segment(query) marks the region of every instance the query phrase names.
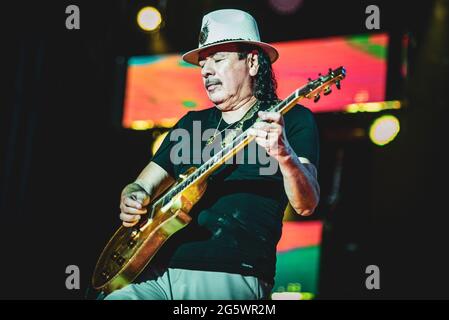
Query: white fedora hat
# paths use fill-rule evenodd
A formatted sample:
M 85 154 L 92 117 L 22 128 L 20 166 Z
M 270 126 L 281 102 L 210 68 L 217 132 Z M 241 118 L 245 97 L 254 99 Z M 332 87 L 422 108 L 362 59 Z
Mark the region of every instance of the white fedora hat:
M 254 18 L 246 12 L 234 9 L 224 9 L 211 12 L 203 17 L 201 31 L 199 37 L 199 47 L 186 53 L 182 56 L 183 60 L 194 65 L 198 65 L 199 52 L 207 48 L 228 43 L 244 43 L 256 46 L 264 50 L 269 57 L 272 63 L 276 61 L 279 55 L 277 50 L 272 46 L 266 43 L 260 41 L 260 37 L 257 24 Z

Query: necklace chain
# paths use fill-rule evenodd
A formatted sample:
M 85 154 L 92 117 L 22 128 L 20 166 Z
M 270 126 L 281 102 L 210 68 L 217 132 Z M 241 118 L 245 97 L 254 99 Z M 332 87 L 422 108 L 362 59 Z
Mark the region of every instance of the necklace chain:
M 237 122 L 235 122 L 230 124 L 223 129 L 221 130 L 217 133 L 219 127 L 223 119 L 223 115 L 221 114 L 220 120 L 214 132 L 213 136 L 210 137 L 207 141 L 206 145 L 208 145 L 212 143 L 216 138 L 219 135 L 224 131 L 232 126 L 236 123 L 237 123 L 236 128 L 237 129 L 241 129 L 245 121 L 252 117 L 259 107 L 259 101 L 256 101 L 252 107 L 246 112 L 242 119 Z M 222 142 L 222 146 L 224 147 L 223 143 L 227 140 L 230 140 L 225 137 L 225 141 Z M 250 111 L 254 109 L 254 112 L 250 112 Z

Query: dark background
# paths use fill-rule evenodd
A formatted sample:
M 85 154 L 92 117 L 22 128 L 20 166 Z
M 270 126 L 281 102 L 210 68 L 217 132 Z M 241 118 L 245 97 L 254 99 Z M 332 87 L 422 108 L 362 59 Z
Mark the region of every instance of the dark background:
M 351 132 L 359 127 L 365 130 L 378 114 L 353 114 L 329 113 L 316 115 L 321 137 L 320 183 L 322 188 L 322 201 L 313 219 L 324 219 L 319 298 L 447 298 L 447 230 L 446 141 L 443 131 L 447 122 L 442 110 L 448 106 L 449 58 L 449 1 L 341 1 L 304 0 L 295 14 L 285 15 L 275 12 L 266 1 L 173 1 L 17 1 L 0 3 L 1 67 L 0 134 L 0 169 L 1 273 L 0 298 L 9 299 L 82 299 L 88 286 L 95 262 L 106 241 L 119 224 L 119 195 L 123 186 L 132 181 L 150 159 L 151 132 L 121 129 L 121 100 L 123 91 L 124 69 L 120 67 L 128 56 L 153 53 L 186 51 L 195 47 L 203 13 L 222 8 L 237 8 L 249 11 L 257 19 L 263 40 L 268 42 L 370 32 L 365 29 L 365 6 L 372 4 L 380 6 L 381 28 L 375 32 L 388 32 L 392 38 L 389 55 L 388 99 L 402 99 L 404 108 L 393 113 L 401 120 L 401 132 L 393 142 L 381 149 L 365 138 L 355 139 Z M 140 31 L 135 22 L 137 11 L 144 5 L 158 6 L 165 18 L 160 34 L 167 46 L 162 50 L 152 45 L 151 36 Z M 409 76 L 403 83 L 398 75 L 401 54 L 399 40 L 405 33 L 409 38 Z M 365 267 L 371 264 L 379 265 L 381 273 L 381 290 L 368 291 L 365 287 Z M 65 286 L 65 267 L 72 264 L 79 266 L 81 271 L 81 290 L 67 290 Z M 71 4 L 79 5 L 81 15 L 81 30 L 65 29 L 65 7 Z M 332 189 L 336 169 L 342 172 L 340 187 Z

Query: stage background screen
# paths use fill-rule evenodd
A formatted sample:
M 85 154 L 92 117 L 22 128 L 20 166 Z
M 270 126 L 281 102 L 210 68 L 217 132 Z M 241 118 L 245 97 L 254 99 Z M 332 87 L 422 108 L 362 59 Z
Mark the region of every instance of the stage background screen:
M 314 112 L 332 112 L 344 110 L 347 105 L 355 103 L 378 102 L 385 100 L 387 64 L 388 34 L 372 34 L 370 35 L 340 36 L 327 38 L 272 43 L 279 51 L 280 59 L 273 65 L 278 84 L 278 94 L 280 98 L 285 98 L 292 92 L 306 83 L 308 78 L 316 78 L 319 73 L 326 73 L 329 68 L 346 67 L 347 77 L 342 83 L 342 90 L 338 91 L 334 87 L 332 95 L 324 97 L 317 103 L 305 99 L 300 101 Z M 199 67 L 190 65 L 182 61 L 181 54 L 165 54 L 161 55 L 130 57 L 128 61 L 122 125 L 126 128 L 133 128 L 133 123 L 144 122 L 149 125 L 145 128 L 158 127 L 170 127 L 181 117 L 190 110 L 200 110 L 213 106 L 207 97 L 201 78 Z

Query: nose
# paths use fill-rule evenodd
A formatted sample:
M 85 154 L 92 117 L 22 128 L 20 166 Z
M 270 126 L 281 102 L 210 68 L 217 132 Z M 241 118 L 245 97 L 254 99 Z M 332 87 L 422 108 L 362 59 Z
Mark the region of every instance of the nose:
M 201 70 L 202 77 L 203 76 L 206 80 L 210 75 L 214 75 L 214 70 L 213 68 L 211 59 L 206 59 L 204 64 Z

